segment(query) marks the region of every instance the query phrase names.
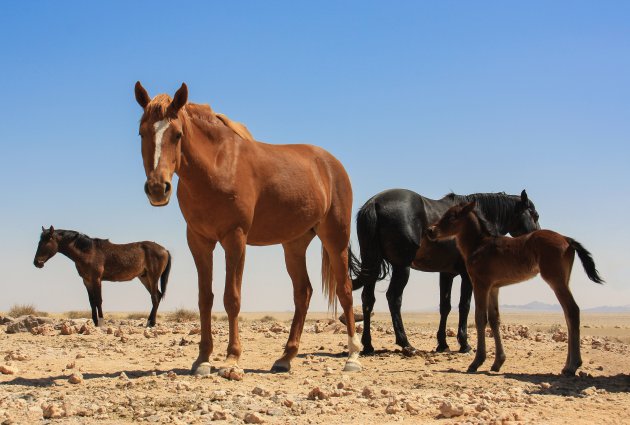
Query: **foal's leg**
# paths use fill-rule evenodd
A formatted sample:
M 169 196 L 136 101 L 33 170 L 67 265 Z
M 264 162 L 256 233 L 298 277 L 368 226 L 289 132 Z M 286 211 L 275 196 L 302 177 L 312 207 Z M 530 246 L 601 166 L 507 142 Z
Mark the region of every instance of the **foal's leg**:
M 506 357 L 504 351 L 500 334 L 500 319 L 498 306 L 498 298 L 499 288 L 492 288 L 489 295 L 488 317 L 495 341 L 495 360 L 491 368 L 492 371 L 498 372 L 503 364 Z
M 361 296 L 362 302 L 363 317 L 364 327 L 361 340 L 363 347 L 361 354 L 365 355 L 374 353 L 374 350 L 371 339 L 371 316 L 375 302 L 375 279 L 364 285 Z
M 216 245 L 216 241 L 209 240 L 187 228 L 187 239 L 189 247 L 194 259 L 198 275 L 198 288 L 199 292 L 198 301 L 200 316 L 201 338 L 199 345 L 199 352 L 198 357 L 192 365 L 191 372 L 196 375 L 209 375 L 211 372 L 211 367 L 209 361 L 209 357 L 213 350 L 213 344 L 211 330 L 211 313 L 214 295 L 212 289 L 213 252 Z
M 451 309 L 451 294 L 454 275 L 447 273 L 440 273 L 440 278 L 439 282 L 440 288 L 440 303 L 439 307 L 440 315 L 440 321 L 438 331 L 437 333 L 438 345 L 436 349 L 437 352 L 443 352 L 449 349 L 446 339 L 446 331 L 447 319 Z
M 156 315 L 160 300 L 157 291 L 157 280 L 148 272 L 144 275 L 138 277 L 143 284 L 149 293 L 151 297 L 152 304 L 152 308 L 147 321 L 147 327 L 151 327 L 155 326 L 156 322 Z
M 477 333 L 477 351 L 473 361 L 468 368 L 468 372 L 476 372 L 479 366 L 483 364 L 486 358 L 485 330 L 488 318 L 488 301 L 489 289 L 485 283 L 474 284 L 475 308 L 475 318 Z
M 224 306 L 227 312 L 229 327 L 229 338 L 227 350 L 226 367 L 238 367 L 238 362 L 242 351 L 238 326 L 238 317 L 240 312 L 241 302 L 241 291 L 242 277 L 244 266 L 246 242 L 246 236 L 241 228 L 239 228 L 229 234 L 221 240 L 221 244 L 225 251 L 226 265 L 226 276 L 224 296 Z
M 283 244 L 286 266 L 293 284 L 294 300 L 295 310 L 290 332 L 283 356 L 274 363 L 271 371 L 278 372 L 288 372 L 291 366 L 290 363 L 297 354 L 307 312 L 313 290 L 307 271 L 305 254 L 308 246 L 316 234 L 310 231 L 298 239 L 288 243 Z
M 389 287 L 386 293 L 396 338 L 396 344 L 402 347 L 404 354 L 409 356 L 415 354 L 417 350 L 409 344 L 405 331 L 401 315 L 402 295 L 409 278 L 410 267 L 393 266 L 392 275 Z
M 562 372 L 565 375 L 574 375 L 578 368 L 582 365 L 582 361 L 580 351 L 580 310 L 571 293 L 567 283 L 562 282 L 555 286 L 550 283 L 563 309 L 568 331 L 568 353 L 566 362 Z
M 467 322 L 473 290 L 470 278 L 467 273 L 461 273 L 461 288 L 459 308 L 459 320 L 457 338 L 460 345 L 459 353 L 469 353 L 472 349 L 468 343 L 467 326 Z

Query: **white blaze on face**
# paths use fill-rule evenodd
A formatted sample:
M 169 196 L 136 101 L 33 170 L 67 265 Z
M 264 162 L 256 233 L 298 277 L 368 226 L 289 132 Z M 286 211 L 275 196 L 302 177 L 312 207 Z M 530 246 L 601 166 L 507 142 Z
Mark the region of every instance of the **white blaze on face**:
M 154 123 L 155 135 L 155 142 L 154 165 L 154 169 L 156 169 L 158 165 L 161 154 L 162 143 L 163 141 L 163 136 L 168 127 L 169 127 L 170 123 L 167 119 L 165 119 Z

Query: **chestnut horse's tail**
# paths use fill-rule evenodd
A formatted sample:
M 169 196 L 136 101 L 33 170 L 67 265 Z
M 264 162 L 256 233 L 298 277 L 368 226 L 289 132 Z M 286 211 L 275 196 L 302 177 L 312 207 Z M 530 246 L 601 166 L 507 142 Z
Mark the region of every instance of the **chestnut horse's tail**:
M 321 270 L 322 282 L 322 289 L 325 297 L 327 298 L 329 309 L 332 307 L 335 317 L 337 312 L 336 293 L 337 283 L 334 275 L 328 254 L 322 244 L 322 266 Z
M 589 279 L 596 283 L 604 283 L 604 280 L 600 277 L 599 273 L 596 268 L 593 258 L 590 252 L 583 247 L 580 243 L 569 237 L 565 237 L 570 246 L 577 252 L 578 256 L 581 261 L 585 271 Z
M 377 216 L 375 204 L 371 199 L 359 209 L 356 219 L 357 233 L 360 247 L 361 257 L 361 261 L 353 254 L 350 247 L 348 248 L 350 273 L 352 280 L 353 291 L 363 287 L 366 282 L 373 282 L 383 280 L 389 274 L 390 268 L 390 264 L 383 258 L 381 243 L 379 237 Z
M 171 267 L 171 259 L 172 259 L 171 255 L 169 251 L 167 251 L 168 256 L 168 260 L 165 268 L 161 275 L 160 280 L 160 299 L 161 301 L 164 297 L 166 290 Z

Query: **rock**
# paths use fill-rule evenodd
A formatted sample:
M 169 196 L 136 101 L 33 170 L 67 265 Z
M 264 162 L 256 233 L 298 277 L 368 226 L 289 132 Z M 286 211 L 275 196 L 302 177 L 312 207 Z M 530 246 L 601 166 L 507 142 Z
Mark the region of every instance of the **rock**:
M 73 361 L 71 362 L 66 365 L 66 369 L 74 369 L 76 367 L 76 363 L 77 362 Z
M 364 316 L 363 314 L 362 307 L 357 307 L 353 308 L 355 323 L 359 322 L 364 320 Z M 339 317 L 338 319 L 345 325 L 347 324 L 346 321 L 345 313 L 342 313 Z M 373 313 L 372 311 L 370 316 L 374 316 L 374 311 Z
M 214 411 L 212 415 L 212 421 L 218 421 L 225 420 L 227 419 L 227 415 L 226 412 L 222 411 Z
M 10 351 L 4 358 L 5 361 L 26 361 L 31 359 L 28 355 L 24 354 L 18 350 L 19 351 Z
M 363 397 L 370 399 L 374 399 L 376 396 L 376 395 L 373 389 L 369 387 L 364 387 L 361 394 L 362 394 Z
M 9 316 L 4 316 L 0 315 L 0 324 L 5 324 L 10 323 L 14 321 L 16 320 L 13 317 Z
M 314 387 L 308 394 L 307 399 L 312 400 L 324 400 L 329 399 L 329 395 L 323 391 L 318 387 Z
M 11 365 L 0 365 L 0 373 L 8 375 L 14 375 L 18 373 L 19 371 L 20 370 L 16 367 Z
M 218 371 L 218 375 L 226 379 L 231 380 L 240 381 L 242 380 L 244 375 L 244 371 L 241 369 L 237 367 L 231 367 L 227 368 L 222 368 Z
M 455 330 L 451 328 L 447 328 L 446 332 L 446 336 L 449 337 L 455 337 L 456 335 L 456 334 Z
M 10 334 L 22 332 L 32 332 L 33 329 L 39 326 L 46 324 L 52 325 L 53 321 L 51 318 L 37 317 L 29 315 L 27 316 L 22 316 L 9 322 L 8 321 L 6 332 Z
M 257 413 L 253 412 L 250 412 L 245 415 L 243 419 L 245 423 L 250 424 L 260 424 L 264 422 L 263 418 Z
M 405 404 L 405 408 L 409 414 L 414 415 L 418 415 L 420 410 L 418 406 L 410 402 L 408 402 Z
M 76 331 L 75 327 L 70 325 L 66 323 L 63 323 L 60 329 L 61 336 L 62 335 L 70 335 L 75 333 Z
M 283 410 L 279 408 L 275 407 L 270 407 L 272 408 L 267 409 L 266 413 L 267 415 L 276 417 L 279 416 L 283 416 L 284 414 Z
M 461 416 L 464 412 L 464 407 L 461 405 L 456 405 L 449 401 L 443 401 L 440 407 L 440 412 L 445 418 L 449 418 L 457 416 Z
M 270 392 L 260 387 L 255 387 L 252 391 L 252 393 L 261 397 L 268 397 L 270 396 Z
M 568 340 L 567 332 L 561 331 L 556 331 L 552 336 L 553 341 L 558 342 L 567 342 Z
M 540 383 L 540 388 L 544 390 L 550 389 L 551 388 L 551 384 L 547 382 L 544 382 Z
M 47 419 L 55 419 L 60 418 L 64 416 L 64 412 L 62 408 L 58 405 L 54 403 L 50 403 L 52 404 L 46 404 L 42 405 L 43 417 Z
M 72 384 L 79 384 L 83 382 L 83 375 L 80 373 L 74 373 L 69 377 L 68 381 Z
M 395 401 L 389 403 L 386 408 L 386 413 L 389 414 L 395 414 L 401 411 L 400 410 L 400 409 Z

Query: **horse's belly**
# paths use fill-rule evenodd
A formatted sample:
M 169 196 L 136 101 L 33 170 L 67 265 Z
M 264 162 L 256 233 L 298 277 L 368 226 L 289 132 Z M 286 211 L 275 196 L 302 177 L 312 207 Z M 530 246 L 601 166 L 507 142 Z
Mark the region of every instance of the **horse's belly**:
M 262 246 L 267 245 L 280 244 L 295 240 L 315 227 L 319 221 L 318 217 L 295 217 L 283 215 L 285 216 L 271 217 L 269 219 L 259 218 L 254 220 L 247 236 L 247 244 L 254 245 Z

